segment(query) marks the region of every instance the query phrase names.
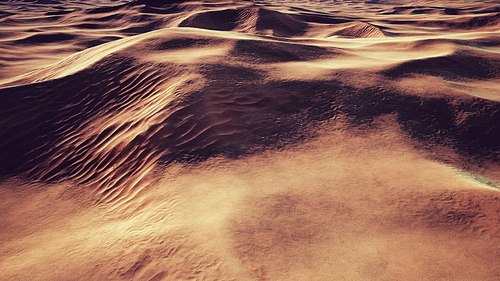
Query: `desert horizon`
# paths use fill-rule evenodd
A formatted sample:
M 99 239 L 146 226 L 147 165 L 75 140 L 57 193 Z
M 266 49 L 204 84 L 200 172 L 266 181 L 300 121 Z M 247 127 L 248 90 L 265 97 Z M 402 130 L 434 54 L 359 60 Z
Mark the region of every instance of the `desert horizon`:
M 125 280 L 353 280 L 500 280 L 500 2 L 494 1 L 331 0 L 327 1 L 271 0 L 255 1 L 209 0 L 191 1 L 169 0 L 13 0 L 0 2 L 0 281 Z

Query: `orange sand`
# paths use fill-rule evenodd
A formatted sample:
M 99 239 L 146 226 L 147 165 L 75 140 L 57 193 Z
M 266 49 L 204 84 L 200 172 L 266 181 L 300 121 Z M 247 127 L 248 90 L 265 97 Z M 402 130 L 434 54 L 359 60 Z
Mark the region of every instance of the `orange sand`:
M 500 35 L 498 1 L 259 1 L 164 1 L 156 0 L 75 2 L 57 0 L 0 2 L 0 280 L 411 280 L 500 280 Z

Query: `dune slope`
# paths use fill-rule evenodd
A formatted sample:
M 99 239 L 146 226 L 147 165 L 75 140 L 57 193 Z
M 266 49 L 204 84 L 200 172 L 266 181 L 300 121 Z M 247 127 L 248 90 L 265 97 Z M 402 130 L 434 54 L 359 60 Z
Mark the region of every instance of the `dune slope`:
M 17 1 L 0 3 L 0 154 L 1 205 L 0 280 L 451 280 L 497 280 L 500 276 L 500 193 L 500 96 L 499 13 L 494 1 L 345 1 L 294 3 L 227 1 L 160 1 L 138 0 L 130 2 Z

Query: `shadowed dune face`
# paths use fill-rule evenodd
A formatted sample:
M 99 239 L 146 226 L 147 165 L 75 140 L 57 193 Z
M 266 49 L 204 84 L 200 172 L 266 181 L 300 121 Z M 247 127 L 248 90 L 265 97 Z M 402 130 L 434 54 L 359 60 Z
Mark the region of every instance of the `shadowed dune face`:
M 184 27 L 194 27 L 215 30 L 229 31 L 238 30 L 236 31 L 267 33 L 274 36 L 287 37 L 297 35 L 302 35 L 305 31 L 307 27 L 307 23 L 301 21 L 290 15 L 260 8 L 249 8 L 245 7 L 240 9 L 231 9 L 216 11 L 210 11 L 203 13 L 196 14 L 181 22 L 179 26 Z
M 330 3 L 296 3 L 208 1 L 137 1 L 129 2 L 74 3 L 65 1 L 0 3 L 0 169 L 2 212 L 0 259 L 2 280 L 191 280 L 495 280 L 500 276 L 499 259 L 500 220 L 499 175 L 500 123 L 498 10 L 494 2 L 378 1 L 334 1 Z
M 472 161 L 498 160 L 500 138 L 496 121 L 500 119 L 499 103 L 463 95 L 454 97 L 439 94 L 435 97 L 421 97 L 399 92 L 389 87 L 356 87 L 334 77 L 334 71 L 324 74 L 332 78 L 315 81 L 282 79 L 276 69 L 287 63 L 321 60 L 326 67 L 337 58 L 353 57 L 346 48 L 293 43 L 255 37 L 228 38 L 218 31 L 207 37 L 195 29 L 169 29 L 137 37 L 127 45 L 87 67 L 72 74 L 73 65 L 79 66 L 81 58 L 68 59 L 52 67 L 53 72 L 63 77 L 45 81 L 45 71 L 36 72 L 19 81 L 41 81 L 36 83 L 2 89 L 3 100 L 2 111 L 6 117 L 3 134 L 1 170 L 3 175 L 22 174 L 44 180 L 58 180 L 70 178 L 82 183 L 97 182 L 101 188 L 109 189 L 131 175 L 156 163 L 200 160 L 219 155 L 236 157 L 264 149 L 275 148 L 310 137 L 312 133 L 307 132 L 320 122 L 333 118 L 346 119 L 350 126 L 373 130 L 375 120 L 383 116 L 394 116 L 404 131 L 428 148 L 439 146 L 449 147 Z M 466 61 L 468 57 L 456 55 L 406 61 L 375 74 L 388 81 L 411 75 L 432 75 L 456 78 L 496 78 L 496 65 L 489 57 L 480 67 Z M 141 49 L 147 56 L 136 56 Z M 449 63 L 449 58 L 461 65 Z M 182 58 L 187 52 L 194 55 Z

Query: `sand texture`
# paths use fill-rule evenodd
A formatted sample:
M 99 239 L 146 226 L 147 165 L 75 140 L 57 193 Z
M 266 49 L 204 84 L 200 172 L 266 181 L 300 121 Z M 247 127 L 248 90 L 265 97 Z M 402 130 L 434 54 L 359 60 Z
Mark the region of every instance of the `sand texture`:
M 500 1 L 428 1 L 394 0 L 266 1 L 84 0 L 0 1 L 0 281 L 145 280 L 318 280 L 454 280 L 500 281 Z

